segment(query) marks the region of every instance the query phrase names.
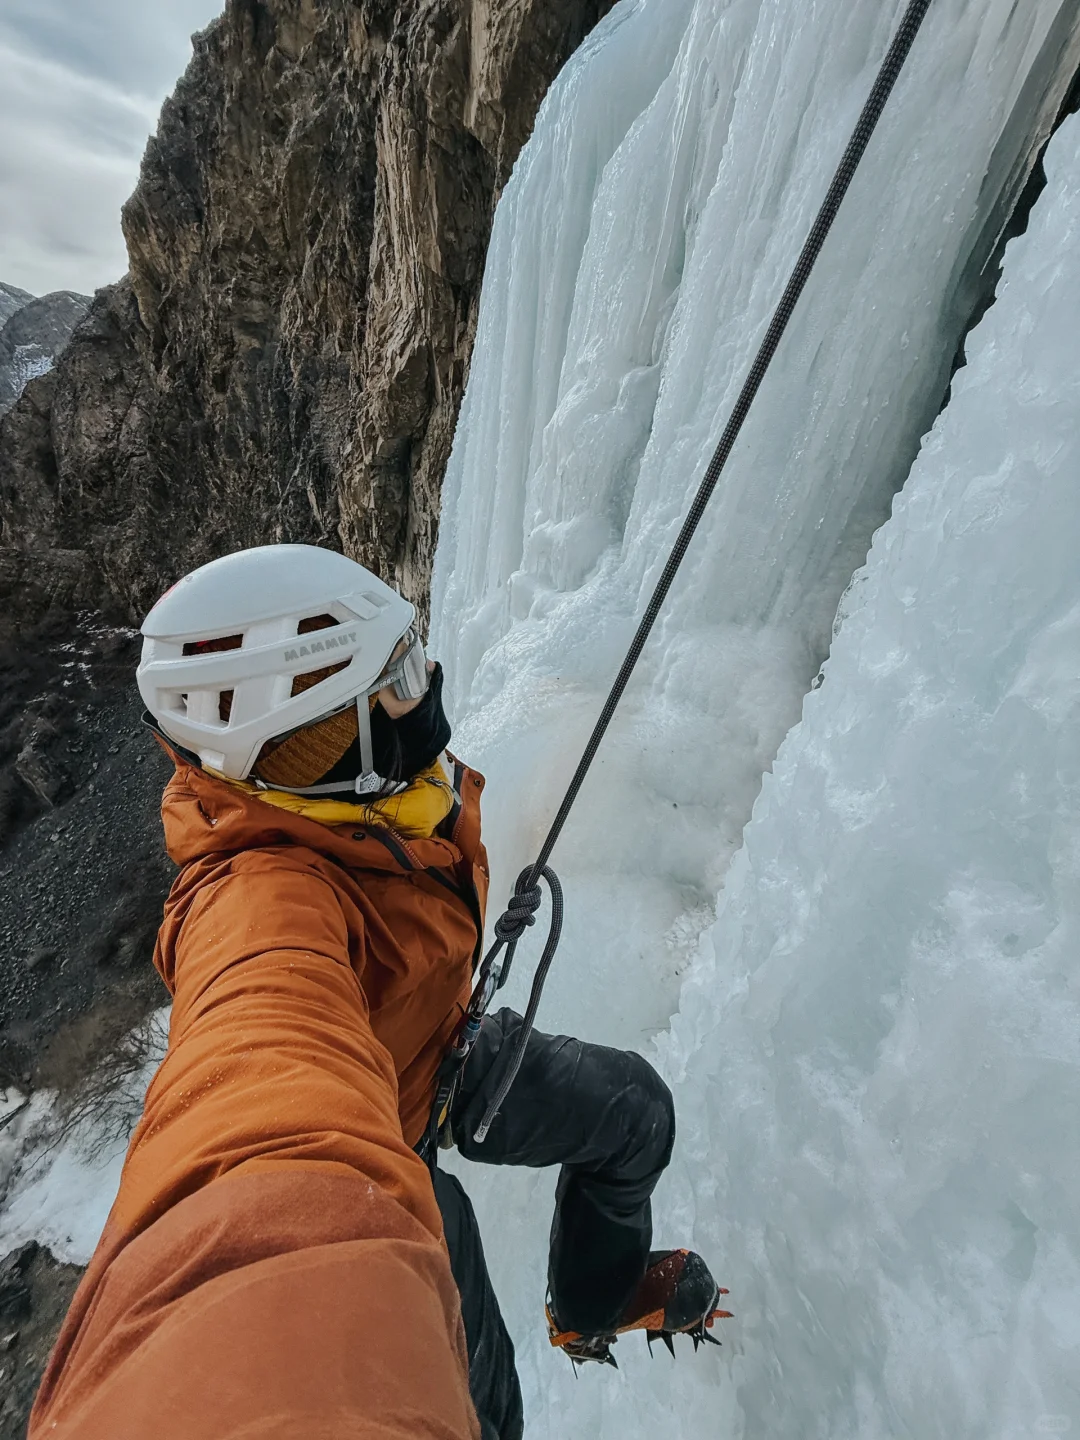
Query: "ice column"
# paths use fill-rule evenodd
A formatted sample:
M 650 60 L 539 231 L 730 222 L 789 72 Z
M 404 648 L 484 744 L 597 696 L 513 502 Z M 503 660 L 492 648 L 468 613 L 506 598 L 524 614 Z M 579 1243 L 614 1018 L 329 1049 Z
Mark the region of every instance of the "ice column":
M 622 0 L 572 60 L 552 90 L 496 215 L 472 373 L 447 482 L 434 591 L 434 646 L 447 665 L 460 749 L 490 774 L 488 822 L 499 896 L 535 848 L 725 418 L 904 7 L 900 0 Z M 683 938 L 707 915 L 767 767 L 825 653 L 836 604 L 936 413 L 954 354 L 971 274 L 1048 109 L 1076 6 L 1059 0 L 936 0 L 709 515 L 559 856 L 578 881 L 572 914 L 589 914 L 588 929 L 570 943 L 588 947 L 593 998 L 622 989 L 606 1038 L 637 1042 L 674 1004 Z M 651 960 L 655 982 L 647 992 L 619 987 L 626 965 Z
M 1080 968 L 1080 119 L 1071 119 L 1050 146 L 1049 187 L 1026 236 L 1009 247 L 1000 297 L 969 344 L 970 359 L 861 573 L 820 688 L 782 748 L 730 873 L 721 913 L 690 973 L 667 1048 L 684 1130 L 680 1196 L 696 1217 L 698 1242 L 722 1258 L 738 1299 L 737 1360 L 719 1388 L 735 1395 L 745 1434 L 971 1437 L 1080 1433 Z

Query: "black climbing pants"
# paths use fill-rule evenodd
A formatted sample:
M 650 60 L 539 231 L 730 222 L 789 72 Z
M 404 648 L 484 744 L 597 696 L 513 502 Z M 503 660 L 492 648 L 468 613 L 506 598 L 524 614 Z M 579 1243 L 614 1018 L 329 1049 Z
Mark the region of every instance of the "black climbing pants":
M 561 1165 L 551 1234 L 548 1281 L 553 1314 L 561 1328 L 587 1334 L 610 1333 L 646 1269 L 652 1236 L 651 1195 L 670 1158 L 676 1128 L 670 1091 L 641 1056 L 567 1038 L 532 1033 L 518 1077 L 484 1143 L 477 1144 L 472 1137 L 508 1065 L 522 1017 L 506 1009 L 487 1017 L 463 1075 L 450 1117 L 453 1138 L 462 1156 L 480 1163 L 537 1167 Z M 470 1385 L 485 1440 L 514 1440 L 522 1434 L 521 1402 L 513 1351 L 487 1272 L 477 1223 L 467 1196 L 454 1177 L 437 1171 L 434 1184 L 443 1215 L 453 1272 L 459 1286 L 470 1361 Z

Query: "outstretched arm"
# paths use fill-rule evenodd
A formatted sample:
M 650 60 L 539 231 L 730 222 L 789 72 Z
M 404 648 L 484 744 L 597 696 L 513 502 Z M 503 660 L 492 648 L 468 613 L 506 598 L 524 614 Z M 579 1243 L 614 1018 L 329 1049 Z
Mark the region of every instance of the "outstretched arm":
M 156 959 L 175 997 L 169 1051 L 150 1089 L 110 1220 L 61 1333 L 32 1416 L 31 1437 L 219 1437 L 241 1432 L 271 1435 L 471 1438 L 478 1432 L 469 1397 L 458 1302 L 427 1171 L 401 1138 L 393 1063 L 374 1037 L 353 963 L 361 925 L 344 894 L 296 848 L 252 852 L 216 863 L 165 921 Z

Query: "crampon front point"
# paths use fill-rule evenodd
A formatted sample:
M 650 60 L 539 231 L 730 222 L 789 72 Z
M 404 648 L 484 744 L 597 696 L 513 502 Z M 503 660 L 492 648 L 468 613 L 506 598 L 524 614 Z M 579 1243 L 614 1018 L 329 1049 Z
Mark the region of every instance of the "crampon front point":
M 695 1351 L 703 1342 L 716 1345 L 721 1343 L 709 1332 L 718 1318 L 732 1318 L 731 1312 L 718 1308 L 720 1297 L 730 1292 L 717 1285 L 701 1256 L 686 1250 L 651 1253 L 647 1271 L 624 1311 L 619 1323 L 611 1333 L 588 1335 L 561 1329 L 549 1305 L 546 1309 L 551 1345 L 564 1351 L 577 1365 L 589 1361 L 618 1366 L 611 1349 L 619 1336 L 637 1330 L 644 1331 L 651 1352 L 653 1342 L 660 1339 L 674 1356 L 674 1335 L 685 1334 L 693 1340 Z

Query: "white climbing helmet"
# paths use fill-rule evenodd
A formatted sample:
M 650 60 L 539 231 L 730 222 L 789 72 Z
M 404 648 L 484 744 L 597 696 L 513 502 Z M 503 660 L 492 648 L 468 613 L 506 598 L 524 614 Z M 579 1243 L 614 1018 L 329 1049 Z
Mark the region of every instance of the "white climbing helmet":
M 264 744 L 356 704 L 365 773 L 372 771 L 368 695 L 392 684 L 401 698 L 420 698 L 428 687 L 424 651 L 415 632 L 416 608 L 361 565 L 336 552 L 307 545 L 273 545 L 237 552 L 203 566 L 183 578 L 157 602 L 141 626 L 144 642 L 137 678 L 143 701 L 164 735 L 199 756 L 200 763 L 236 780 L 248 777 Z M 342 668 L 299 694 L 292 694 L 296 677 L 335 666 Z M 409 646 L 388 671 L 388 664 L 403 638 Z M 322 629 L 303 624 L 322 620 Z

